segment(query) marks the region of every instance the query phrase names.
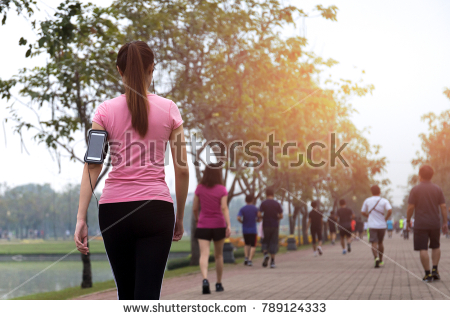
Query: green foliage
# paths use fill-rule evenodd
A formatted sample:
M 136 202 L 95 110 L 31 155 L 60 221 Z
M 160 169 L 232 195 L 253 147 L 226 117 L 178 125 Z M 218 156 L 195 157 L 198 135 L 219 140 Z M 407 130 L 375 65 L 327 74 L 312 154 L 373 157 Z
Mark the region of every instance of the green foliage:
M 270 166 L 265 151 L 263 164 L 255 169 L 243 164 L 255 161 L 238 148 L 233 165 L 227 162 L 224 171 L 225 181 L 230 179 L 229 202 L 237 195 L 253 193 L 260 199 L 266 186 L 275 187 L 279 199 L 293 201 L 282 188 L 286 188 L 305 201 L 322 197 L 330 199 L 326 206 L 334 207 L 340 197 L 350 198 L 357 204 L 367 195 L 370 184 L 377 182 L 387 186 L 389 181 L 376 181 L 376 175 L 384 170 L 385 160 L 377 155 L 377 147 L 372 147 L 349 119 L 354 109 L 348 102 L 349 97 L 370 94 L 374 86 L 345 79 L 322 79 L 323 72 L 337 63 L 334 59 L 326 60 L 306 50 L 307 39 L 299 36 L 284 36 L 282 30 L 295 27 L 299 18 L 319 16 L 330 21 L 337 21 L 337 7 L 317 5 L 311 13 L 279 1 L 227 0 L 115 1 L 111 7 L 103 8 L 73 0 L 67 0 L 58 7 L 53 19 L 38 23 L 38 42 L 31 44 L 20 38 L 20 45 L 30 45 L 26 56 L 46 55 L 48 61 L 45 66 L 22 70 L 13 78 L 0 81 L 0 95 L 11 101 L 9 118 L 15 125 L 15 131 L 21 135 L 24 130 L 30 130 L 38 143 L 43 143 L 58 157 L 63 153 L 78 161 L 83 159 L 74 152 L 75 136 L 80 131 L 86 136 L 92 114 L 99 103 L 124 92 L 113 61 L 120 46 L 130 40 L 145 40 L 155 52 L 158 66 L 154 81 L 157 93 L 175 101 L 181 110 L 186 131 L 204 140 L 220 140 L 229 145 L 236 140 L 264 140 L 272 133 L 279 142 L 297 141 L 297 148 L 290 148 L 287 155 L 283 155 L 281 149 L 276 148 L 272 156 L 280 163 L 279 167 Z M 343 167 L 314 169 L 306 165 L 297 169 L 289 168 L 288 162 L 297 161 L 299 153 L 304 153 L 310 142 L 319 141 L 328 142 L 331 132 L 335 132 L 338 143 L 350 143 L 343 155 L 349 159 L 350 168 Z M 34 111 L 37 120 L 31 121 L 23 117 L 23 111 L 10 91 L 16 86 L 20 87 L 20 96 L 31 102 L 26 106 Z M 311 166 L 313 159 L 325 158 L 325 152 L 315 149 L 312 157 L 304 161 Z M 201 155 L 205 148 L 199 148 L 197 156 Z M 197 180 L 202 176 L 197 167 Z
M 11 9 L 12 5 L 14 5 L 17 13 L 18 15 L 22 14 L 26 14 L 29 18 L 30 17 L 34 14 L 34 10 L 37 8 L 36 5 L 36 1 L 32 0 L 2 0 L 0 3 L 0 14 L 2 14 L 3 15 L 1 20 L 3 26 L 6 22 L 7 18 L 7 12 Z
M 8 107 L 10 114 L 9 118 L 15 125 L 14 131 L 22 135 L 24 130 L 32 130 L 34 139 L 39 143 L 43 143 L 59 158 L 62 152 L 69 155 L 72 159 L 82 161 L 82 156 L 75 154 L 74 147 L 76 133 L 82 131 L 86 140 L 88 130 L 91 126 L 91 118 L 95 107 L 103 101 L 123 92 L 115 68 L 115 59 L 117 50 L 122 41 L 116 25 L 112 20 L 114 15 L 111 8 L 99 8 L 91 4 L 84 5 L 77 1 L 66 0 L 58 6 L 54 19 L 39 22 L 38 41 L 30 47 L 26 55 L 32 57 L 43 54 L 47 55 L 47 64 L 43 67 L 20 70 L 18 74 L 9 80 L 0 80 L 0 93 L 3 98 L 15 100 Z M 11 95 L 11 89 L 16 86 L 20 87 L 19 95 L 29 101 L 25 106 L 35 112 L 35 119 L 23 118 L 23 104 L 13 103 L 19 100 Z M 24 45 L 28 42 L 21 37 L 19 44 Z M 51 112 L 42 112 L 47 109 Z
M 28 184 L 11 188 L 7 186 L 3 186 L 0 196 L 0 228 L 13 233 L 15 237 L 21 239 L 29 237 L 28 230 L 44 230 L 44 238 L 53 237 L 64 237 L 67 229 L 73 234 L 76 222 L 76 216 L 79 194 L 79 185 L 68 185 L 62 192 L 56 192 L 51 188 L 49 184 Z M 98 221 L 95 198 L 92 198 L 89 207 L 89 220 L 91 226 L 98 226 Z M 36 244 L 37 247 L 25 245 L 23 248 L 24 251 L 41 248 L 45 251 L 53 252 L 58 250 L 58 245 L 54 246 L 49 243 L 47 244 Z M 91 228 L 90 235 L 93 236 L 98 232 L 98 228 Z M 71 250 L 65 250 L 70 247 L 60 248 L 65 253 Z

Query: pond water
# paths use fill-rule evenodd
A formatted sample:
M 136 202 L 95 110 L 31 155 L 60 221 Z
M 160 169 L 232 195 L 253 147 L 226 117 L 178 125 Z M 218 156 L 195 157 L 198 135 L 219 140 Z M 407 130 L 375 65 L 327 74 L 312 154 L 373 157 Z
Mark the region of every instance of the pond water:
M 81 283 L 82 261 L 62 261 L 57 263 L 47 270 L 43 272 L 21 287 L 9 295 L 7 299 L 41 292 L 56 291 L 69 287 L 79 286 Z M 52 262 L 44 261 L 38 261 L 34 262 L 0 262 L 0 297 L 2 297 L 15 288 L 52 264 Z M 92 261 L 93 282 L 99 282 L 109 280 L 113 278 L 109 263 L 108 261 Z
M 54 263 L 50 261 L 22 261 L 0 262 L 0 299 L 7 299 L 36 293 L 61 290 L 68 287 L 78 286 L 81 284 L 82 270 L 82 263 L 80 259 L 79 261 L 62 261 L 57 263 L 28 282 L 10 294 L 6 297 L 3 296 L 12 290 Z M 91 261 L 93 282 L 100 282 L 113 279 L 112 273 L 108 260 L 104 261 Z M 181 256 L 172 253 L 169 259 Z M 187 256 L 186 252 L 183 256 Z

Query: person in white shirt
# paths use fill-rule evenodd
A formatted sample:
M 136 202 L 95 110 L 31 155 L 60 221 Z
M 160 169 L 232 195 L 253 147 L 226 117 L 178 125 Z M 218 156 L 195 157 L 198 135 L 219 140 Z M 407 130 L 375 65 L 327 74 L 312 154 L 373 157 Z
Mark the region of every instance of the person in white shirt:
M 368 218 L 368 225 L 370 237 L 369 240 L 372 244 L 372 251 L 375 261 L 375 268 L 378 268 L 384 265 L 383 258 L 384 248 L 383 241 L 387 226 L 386 222 L 392 214 L 392 207 L 387 199 L 380 197 L 381 191 L 378 185 L 371 186 L 371 191 L 373 196 L 366 199 L 363 204 L 361 212 L 362 215 Z

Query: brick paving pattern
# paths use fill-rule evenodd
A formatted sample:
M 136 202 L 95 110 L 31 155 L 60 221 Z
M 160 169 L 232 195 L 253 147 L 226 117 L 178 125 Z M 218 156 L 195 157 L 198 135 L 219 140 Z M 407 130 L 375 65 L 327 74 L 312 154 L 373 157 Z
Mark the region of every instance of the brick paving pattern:
M 429 285 L 422 282 L 423 273 L 418 253 L 413 251 L 412 237 L 408 240 L 403 240 L 398 234 L 392 239 L 385 239 L 385 254 L 399 264 L 399 266 L 385 257 L 385 266 L 379 269 L 374 269 L 370 249 L 365 243 L 354 241 L 352 245 L 352 252 L 344 256 L 339 243 L 334 246 L 328 244 L 323 247 L 324 256 L 314 257 L 311 250 L 302 250 L 285 253 L 276 258 L 277 269 L 263 268 L 260 259 L 255 259 L 253 268 L 242 265 L 227 265 L 224 272 L 223 285 L 226 291 L 219 293 L 214 292 L 216 279 L 214 270 L 208 271 L 212 294 L 208 295 L 201 295 L 201 286 L 202 278 L 200 273 L 191 274 L 165 280 L 163 284 L 161 299 L 166 300 L 205 300 L 209 299 L 218 300 L 263 299 L 278 300 L 290 299 L 297 300 L 349 299 L 353 300 L 366 299 L 374 300 L 429 299 L 450 299 L 450 239 L 441 238 L 442 255 L 439 270 L 443 280 L 434 282 Z M 88 295 L 80 298 L 92 300 L 117 299 L 116 290 L 109 291 Z

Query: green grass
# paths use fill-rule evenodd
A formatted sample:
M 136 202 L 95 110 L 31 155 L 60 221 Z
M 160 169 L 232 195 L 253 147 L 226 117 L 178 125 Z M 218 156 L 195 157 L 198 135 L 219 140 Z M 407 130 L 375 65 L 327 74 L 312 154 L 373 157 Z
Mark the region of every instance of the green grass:
M 109 281 L 94 283 L 92 288 L 82 289 L 79 287 L 71 287 L 62 290 L 35 294 L 15 298 L 12 300 L 63 300 L 72 299 L 84 295 L 102 291 L 115 288 L 115 284 L 113 280 L 109 280 Z M 194 273 L 199 273 L 199 266 L 189 266 L 173 270 L 166 271 L 164 278 L 167 279 Z M 306 245 L 298 248 L 298 250 L 303 250 L 310 249 L 312 245 Z M 280 247 L 279 254 L 283 254 L 287 252 L 287 247 Z M 245 258 L 240 258 L 236 260 L 235 265 L 242 264 Z M 258 247 L 255 258 L 263 257 Z M 234 266 L 233 264 L 225 264 L 225 271 Z M 215 263 L 209 263 L 209 269 L 215 269 Z
M 92 288 L 82 289 L 79 287 L 72 287 L 68 288 L 58 291 L 54 291 L 34 294 L 15 298 L 11 300 L 63 300 L 72 299 L 84 295 L 102 291 L 115 288 L 115 283 L 113 279 L 108 281 L 94 283 Z M 199 266 L 190 266 L 182 268 L 168 271 L 165 272 L 164 278 L 166 279 L 187 274 L 199 272 Z M 214 263 L 210 264 L 211 268 L 214 268 Z
M 4 242 L 0 243 L 0 254 L 66 254 L 75 249 L 75 245 L 73 241 L 69 240 L 65 241 L 62 240 L 58 241 L 53 241 L 49 240 L 45 241 L 31 241 L 29 242 L 24 241 L 10 242 Z M 184 240 L 177 242 L 173 242 L 171 252 L 190 252 L 190 240 Z M 101 240 L 91 240 L 89 243 L 91 253 L 104 253 L 105 251 L 103 243 Z M 74 250 L 73 254 L 77 254 L 79 252 Z

